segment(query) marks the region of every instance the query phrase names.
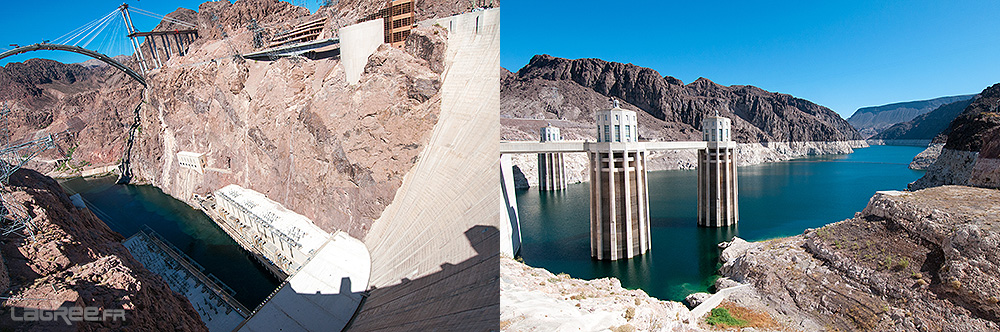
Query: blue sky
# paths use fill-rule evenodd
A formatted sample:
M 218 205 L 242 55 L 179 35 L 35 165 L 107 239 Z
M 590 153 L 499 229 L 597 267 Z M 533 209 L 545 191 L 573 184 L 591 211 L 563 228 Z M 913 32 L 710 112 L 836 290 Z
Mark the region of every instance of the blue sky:
M 860 107 L 952 95 L 977 93 L 1000 80 L 1000 1 L 682 1 L 574 2 L 504 0 L 501 65 L 512 71 L 520 70 L 536 53 L 568 58 L 596 58 L 653 68 L 663 75 L 670 75 L 689 83 L 701 76 L 724 85 L 753 85 L 771 91 L 791 94 L 831 108 L 846 118 Z
M 161 15 L 167 14 L 179 8 L 197 9 L 203 0 L 174 0 L 168 1 L 146 0 L 96 0 L 74 1 L 58 0 L 40 2 L 28 1 L 3 1 L 5 15 L 0 21 L 0 51 L 6 51 L 13 48 L 9 44 L 29 45 L 46 40 L 54 40 L 73 30 L 116 10 L 122 3 Z M 132 53 L 120 16 L 116 14 L 114 24 L 109 23 L 106 29 L 88 45 L 87 49 L 95 49 L 112 56 Z M 31 58 L 46 58 L 68 63 L 85 61 L 91 58 L 69 52 L 55 51 L 37 51 L 10 57 L 0 60 L 0 65 L 5 65 L 9 62 L 22 62 Z M 150 31 L 160 21 L 134 12 L 130 15 L 136 28 L 141 31 Z M 319 0 L 295 0 L 290 2 L 303 5 L 314 12 L 318 6 Z

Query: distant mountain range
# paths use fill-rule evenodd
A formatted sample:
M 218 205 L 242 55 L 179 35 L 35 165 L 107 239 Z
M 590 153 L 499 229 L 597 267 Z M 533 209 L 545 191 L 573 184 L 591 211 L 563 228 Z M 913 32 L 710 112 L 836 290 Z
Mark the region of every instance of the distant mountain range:
M 576 139 L 584 139 L 593 135 L 594 112 L 609 108 L 608 97 L 624 100 L 623 107 L 640 111 L 640 137 L 657 140 L 696 138 L 700 136 L 700 123 L 703 118 L 716 112 L 733 120 L 734 140 L 746 143 L 773 142 L 844 141 L 862 139 L 861 135 L 844 119 L 828 108 L 787 94 L 771 92 L 749 85 L 722 86 L 702 77 L 687 85 L 678 79 L 663 75 L 650 68 L 595 59 L 565 59 L 544 55 L 535 55 L 528 64 L 516 73 L 502 70 L 500 121 L 504 124 L 503 139 L 526 140 L 538 140 L 536 123 L 522 127 L 506 119 L 536 119 L 555 120 L 569 127 L 579 128 Z
M 949 124 L 967 107 L 973 102 L 974 98 L 972 99 L 961 100 L 943 105 L 927 113 L 920 115 L 909 121 L 898 123 L 887 128 L 875 135 L 870 138 L 889 141 L 890 140 L 930 140 L 941 134 L 948 135 L 945 131 L 949 128 Z M 943 136 L 937 140 L 943 141 L 945 137 Z
M 896 124 L 906 122 L 912 120 L 920 115 L 928 113 L 946 104 L 972 99 L 976 94 L 968 94 L 970 95 L 949 96 L 926 100 L 902 102 L 889 104 L 880 106 L 866 107 L 858 109 L 847 121 L 855 128 L 866 138 L 872 137 L 883 130 Z M 947 121 L 944 126 L 947 127 Z

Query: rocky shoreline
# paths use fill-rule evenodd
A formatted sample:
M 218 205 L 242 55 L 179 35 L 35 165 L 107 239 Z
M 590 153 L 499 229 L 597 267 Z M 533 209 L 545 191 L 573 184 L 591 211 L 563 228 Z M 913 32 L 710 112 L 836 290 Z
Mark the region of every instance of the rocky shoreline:
M 864 140 L 870 145 L 886 145 L 909 146 L 916 146 L 925 147 L 931 145 L 932 141 L 931 139 L 870 139 L 872 138 Z
M 541 331 L 566 331 L 573 330 L 596 331 L 601 330 L 624 331 L 649 331 L 658 330 L 681 331 L 696 331 L 698 324 L 688 319 L 691 311 L 680 302 L 662 301 L 651 297 L 641 290 L 629 290 L 622 287 L 617 278 L 603 278 L 590 281 L 571 278 L 566 274 L 555 275 L 544 269 L 531 267 L 507 257 L 502 257 L 500 269 L 501 303 L 500 326 L 501 330 L 522 331 L 530 330 Z
M 939 157 L 943 149 L 944 143 L 932 143 L 924 150 L 915 156 L 909 165 L 909 169 L 920 170 L 925 170 L 935 163 Z
M 730 290 L 725 306 L 756 312 L 774 324 L 757 330 L 807 331 L 824 330 L 933 331 L 945 330 L 966 331 L 998 330 L 1000 323 L 1000 246 L 1000 190 L 965 186 L 941 186 L 910 192 L 879 192 L 872 197 L 867 207 L 853 218 L 806 231 L 801 235 L 749 243 L 739 238 L 722 244 L 720 277 L 715 284 L 716 291 L 744 285 Z M 605 329 L 615 330 L 627 324 L 636 330 L 677 330 L 712 329 L 702 318 L 691 318 L 689 310 L 679 303 L 651 298 L 642 291 L 624 289 L 617 279 L 578 280 L 504 258 L 501 262 L 501 327 L 506 330 Z M 692 294 L 688 301 L 696 305 L 710 294 Z
M 915 330 L 926 331 L 952 330 L 959 331 L 981 331 L 998 329 L 999 316 L 1000 254 L 996 249 L 1000 236 L 1000 191 L 960 186 L 942 186 L 911 192 L 880 192 L 871 199 L 867 207 L 853 218 L 808 231 L 798 236 L 751 243 L 738 239 L 724 245 L 722 275 L 735 281 L 752 285 L 731 294 L 734 302 L 750 305 L 767 312 L 793 329 L 810 330 L 868 330 L 891 331 Z

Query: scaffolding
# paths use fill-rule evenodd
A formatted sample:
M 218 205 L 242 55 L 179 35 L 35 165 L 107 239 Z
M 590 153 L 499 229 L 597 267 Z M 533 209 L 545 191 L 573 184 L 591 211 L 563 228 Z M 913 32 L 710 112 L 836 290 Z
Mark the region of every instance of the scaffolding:
M 33 241 L 35 228 L 32 222 L 32 218 L 25 207 L 15 201 L 10 196 L 11 190 L 8 178 L 30 160 L 42 152 L 55 146 L 55 135 L 49 134 L 44 137 L 20 143 L 11 143 L 8 115 L 10 111 L 5 104 L 0 110 L 0 203 L 0 233 L 4 236 L 24 230 Z
M 368 15 L 359 21 L 358 23 L 382 18 L 384 22 L 384 42 L 388 43 L 397 48 L 402 48 L 411 31 L 415 26 L 415 11 L 414 0 L 389 0 L 384 8 L 375 13 Z

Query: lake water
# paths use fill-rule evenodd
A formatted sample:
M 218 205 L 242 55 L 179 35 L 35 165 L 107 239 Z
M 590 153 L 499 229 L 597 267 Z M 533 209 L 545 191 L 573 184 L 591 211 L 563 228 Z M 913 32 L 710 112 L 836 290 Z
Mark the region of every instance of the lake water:
M 77 178 L 60 183 L 69 194 L 80 193 L 91 210 L 113 230 L 128 238 L 147 226 L 166 239 L 177 248 L 205 268 L 204 274 L 212 274 L 235 291 L 234 298 L 250 310 L 255 308 L 281 283 L 261 266 L 205 214 L 170 196 L 154 186 L 114 185 L 115 178 L 106 177 L 97 179 Z
M 738 226 L 727 228 L 701 228 L 696 226 L 696 174 L 693 170 L 649 172 L 648 176 L 652 249 L 646 254 L 632 259 L 612 262 L 592 260 L 590 256 L 589 229 L 589 183 L 573 184 L 563 191 L 541 192 L 536 188 L 518 190 L 516 195 L 522 234 L 521 256 L 528 265 L 544 268 L 554 273 L 567 273 L 575 278 L 590 279 L 614 276 L 621 280 L 623 287 L 634 289 L 638 288 L 657 298 L 679 301 L 690 293 L 707 291 L 714 282 L 719 265 L 717 244 L 737 236 L 752 241 L 800 234 L 807 228 L 814 228 L 849 218 L 865 207 L 870 197 L 878 190 L 904 190 L 907 184 L 919 178 L 924 172 L 908 169 L 908 163 L 924 148 L 899 146 L 871 146 L 847 155 L 820 156 L 744 167 L 738 169 L 740 220 Z

